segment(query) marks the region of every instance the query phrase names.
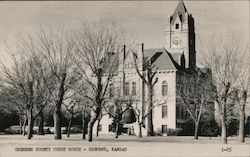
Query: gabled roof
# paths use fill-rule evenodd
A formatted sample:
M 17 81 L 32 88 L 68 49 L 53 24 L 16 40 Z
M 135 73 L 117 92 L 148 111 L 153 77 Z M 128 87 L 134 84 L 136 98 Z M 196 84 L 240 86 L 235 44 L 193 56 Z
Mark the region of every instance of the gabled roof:
M 159 70 L 175 70 L 180 69 L 179 63 L 174 60 L 176 59 L 177 61 L 177 54 L 174 55 L 174 57 L 168 52 L 167 52 L 165 48 L 161 48 L 157 49 L 145 49 L 144 52 L 144 56 L 146 59 L 150 59 L 152 64 L 154 64 L 158 69 Z
M 177 16 L 179 16 L 181 21 L 185 20 L 184 19 L 184 16 L 187 11 L 187 10 L 183 1 L 184 0 L 180 0 L 173 14 L 171 19 L 171 23 L 173 23 L 175 20 Z
M 180 60 L 181 61 L 180 59 L 181 55 L 180 53 L 171 53 L 171 55 L 173 59 L 176 63 L 180 64 Z

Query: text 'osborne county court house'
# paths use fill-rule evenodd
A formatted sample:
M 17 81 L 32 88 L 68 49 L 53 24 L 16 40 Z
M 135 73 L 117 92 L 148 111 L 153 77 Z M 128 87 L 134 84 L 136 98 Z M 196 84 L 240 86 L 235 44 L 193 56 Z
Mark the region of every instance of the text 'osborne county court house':
M 119 87 L 123 86 L 123 94 L 125 98 L 132 99 L 132 103 L 138 107 L 141 111 L 140 117 L 147 113 L 147 87 L 136 71 L 134 61 L 135 55 L 138 64 L 138 68 L 142 73 L 143 69 L 142 65 L 143 58 L 149 60 L 157 68 L 157 72 L 155 76 L 158 80 L 154 87 L 154 94 L 153 98 L 154 105 L 160 104 L 153 109 L 153 128 L 155 133 L 160 135 L 166 133 L 170 129 L 175 130 L 182 129 L 186 121 L 188 114 L 185 108 L 178 99 L 178 90 L 182 90 L 179 87 L 181 83 L 179 80 L 183 79 L 189 79 L 187 75 L 182 75 L 186 73 L 191 73 L 195 71 L 201 71 L 204 73 L 209 73 L 209 70 L 205 71 L 197 68 L 196 63 L 195 34 L 194 19 L 191 14 L 189 14 L 182 0 L 178 4 L 173 14 L 168 19 L 166 29 L 165 47 L 154 49 L 143 49 L 143 46 L 136 51 L 136 55 L 132 52 L 120 53 L 119 60 L 118 73 L 110 84 L 108 93 L 112 96 L 116 93 L 113 88 Z M 107 114 L 104 114 L 98 128 L 96 122 L 94 129 L 98 129 L 100 134 L 112 134 L 114 130 L 112 128 L 113 118 Z M 138 125 L 137 120 L 127 122 L 128 117 L 123 117 L 123 128 L 131 128 L 135 134 L 138 134 Z M 147 128 L 147 119 L 146 117 L 142 130 L 142 134 L 145 136 Z M 128 112 L 133 112 L 132 110 L 128 110 L 123 116 L 134 116 L 134 114 Z M 142 51 L 144 51 L 144 57 L 142 52 Z

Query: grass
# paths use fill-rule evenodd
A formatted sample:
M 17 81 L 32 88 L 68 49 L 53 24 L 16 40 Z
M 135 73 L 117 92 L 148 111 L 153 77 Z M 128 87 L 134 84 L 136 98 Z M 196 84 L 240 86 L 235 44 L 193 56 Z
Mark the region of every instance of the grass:
M 184 144 L 182 143 L 193 144 L 220 144 L 220 138 L 218 137 L 211 137 L 211 139 L 208 137 L 199 137 L 199 139 L 198 140 L 194 140 L 192 136 L 159 136 L 147 137 L 139 138 L 135 136 L 122 135 L 118 138 L 116 139 L 114 135 L 101 135 L 98 137 L 94 136 L 93 138 L 93 142 L 90 143 L 92 143 L 96 143 L 115 144 L 119 143 L 134 144 L 134 143 L 138 144 L 143 143 L 143 144 L 152 143 L 179 143 Z M 76 144 L 81 143 L 89 143 L 85 140 L 82 140 L 82 135 L 80 134 L 71 134 L 69 138 L 68 139 L 64 133 L 61 140 L 54 140 L 54 135 L 52 134 L 47 134 L 45 135 L 34 135 L 32 139 L 31 140 L 27 140 L 25 136 L 19 135 L 0 135 L 0 145 L 3 144 L 14 143 L 18 144 L 25 143 L 31 143 L 39 141 L 39 143 L 45 143 L 43 144 L 50 143 L 55 143 L 63 141 L 64 144 L 73 143 L 74 145 L 74 141 Z M 237 142 L 237 137 L 228 137 L 228 143 L 231 144 L 241 144 Z M 249 144 L 250 142 L 250 138 L 246 138 L 246 140 L 245 144 Z
M 196 157 L 194 156 L 201 157 L 220 157 L 224 156 L 241 157 L 250 157 L 250 138 L 246 138 L 246 142 L 242 144 L 237 142 L 237 137 L 228 137 L 228 145 L 221 145 L 219 137 L 212 137 L 212 140 L 208 137 L 201 137 L 200 136 L 198 140 L 194 140 L 192 136 L 166 136 L 144 137 L 140 139 L 135 136 L 122 135 L 117 139 L 112 135 L 102 135 L 93 138 L 93 142 L 89 142 L 81 139 L 81 134 L 72 134 L 68 139 L 64 133 L 61 140 L 54 140 L 54 136 L 51 134 L 49 135 L 35 135 L 31 140 L 27 140 L 24 136 L 18 135 L 0 135 L 0 157 L 11 156 L 9 157 L 30 156 L 34 157 L 45 156 L 47 157 L 52 156 L 58 156 L 62 157 L 67 156 L 74 156 L 78 157 L 83 156 L 99 156 L 97 157 L 106 156 L 124 156 L 135 157 L 146 156 L 179 157 Z M 52 149 L 56 147 L 64 147 L 67 149 L 70 147 L 79 147 L 85 150 L 84 151 L 72 152 L 71 151 L 59 152 L 54 151 L 48 152 L 16 152 L 14 149 L 18 147 L 32 147 L 34 150 L 38 147 L 47 147 Z M 93 147 L 95 148 L 105 147 L 109 152 L 91 151 L 88 149 Z M 111 151 L 115 147 L 120 147 L 128 149 L 124 152 L 123 151 L 119 152 Z M 232 150 L 231 152 L 227 151 L 222 151 L 222 148 L 226 150 Z

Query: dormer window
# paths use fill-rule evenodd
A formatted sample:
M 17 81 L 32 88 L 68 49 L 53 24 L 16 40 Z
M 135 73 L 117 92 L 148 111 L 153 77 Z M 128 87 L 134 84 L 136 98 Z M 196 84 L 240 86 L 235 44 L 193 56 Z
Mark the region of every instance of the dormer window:
M 175 29 L 179 29 L 179 24 L 176 24 L 175 27 Z

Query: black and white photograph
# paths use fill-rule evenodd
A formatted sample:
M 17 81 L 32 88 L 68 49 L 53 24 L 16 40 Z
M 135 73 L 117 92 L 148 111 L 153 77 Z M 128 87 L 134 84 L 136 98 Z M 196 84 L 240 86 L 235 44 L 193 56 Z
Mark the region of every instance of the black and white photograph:
M 85 157 L 152 157 L 250 157 L 250 53 L 249 49 L 250 23 L 250 0 L 197 0 L 105 1 L 0 1 L 0 157 Z

